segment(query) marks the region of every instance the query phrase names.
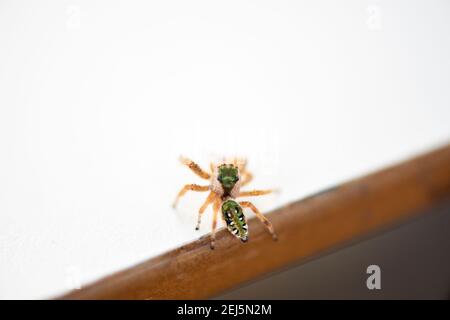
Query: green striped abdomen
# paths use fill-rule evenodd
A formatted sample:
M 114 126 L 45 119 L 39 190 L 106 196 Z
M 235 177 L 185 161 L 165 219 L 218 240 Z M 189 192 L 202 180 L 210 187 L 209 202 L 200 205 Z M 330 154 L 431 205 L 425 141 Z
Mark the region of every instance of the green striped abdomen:
M 225 200 L 222 205 L 222 213 L 228 229 L 231 233 L 240 239 L 245 243 L 248 239 L 248 228 L 244 214 L 242 209 L 240 205 L 236 201 L 232 200 Z

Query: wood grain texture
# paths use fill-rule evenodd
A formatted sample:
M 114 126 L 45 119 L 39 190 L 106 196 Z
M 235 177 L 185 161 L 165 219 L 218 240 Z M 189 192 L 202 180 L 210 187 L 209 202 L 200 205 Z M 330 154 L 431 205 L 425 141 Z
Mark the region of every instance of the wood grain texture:
M 249 220 L 250 240 L 243 245 L 223 229 L 217 233 L 215 250 L 210 249 L 208 236 L 130 268 L 107 277 L 80 290 L 76 290 L 59 298 L 66 299 L 193 299 L 208 298 L 246 282 L 317 255 L 369 234 L 406 221 L 440 202 L 450 198 L 450 144 L 437 150 L 306 198 L 285 206 L 268 214 L 279 236 L 279 240 L 274 242 L 262 224 L 254 218 Z

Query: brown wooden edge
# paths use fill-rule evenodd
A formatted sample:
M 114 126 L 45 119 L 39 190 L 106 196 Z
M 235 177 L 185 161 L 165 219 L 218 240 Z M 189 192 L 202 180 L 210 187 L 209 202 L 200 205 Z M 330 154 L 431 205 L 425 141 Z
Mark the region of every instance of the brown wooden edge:
M 353 240 L 384 227 L 403 222 L 407 218 L 415 216 L 442 201 L 450 198 L 450 144 L 434 151 L 312 196 L 285 206 L 268 214 L 279 236 L 279 240 L 274 242 L 261 223 L 253 218 L 249 220 L 250 240 L 244 244 L 238 241 L 225 230 L 218 231 L 215 250 L 210 249 L 208 236 L 151 259 L 125 270 L 102 279 L 79 290 L 71 292 L 59 298 L 66 299 L 191 299 L 208 298 L 243 283 Z

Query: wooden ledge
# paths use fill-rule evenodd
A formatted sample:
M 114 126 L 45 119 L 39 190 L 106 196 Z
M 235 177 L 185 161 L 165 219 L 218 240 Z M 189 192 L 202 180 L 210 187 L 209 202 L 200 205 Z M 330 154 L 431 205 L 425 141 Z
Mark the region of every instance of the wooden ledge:
M 349 182 L 285 206 L 268 214 L 279 236 L 279 240 L 274 242 L 262 224 L 253 218 L 249 220 L 250 241 L 243 245 L 223 229 L 217 233 L 216 250 L 210 250 L 208 236 L 100 280 L 79 290 L 63 295 L 61 299 L 194 299 L 209 298 L 244 283 L 326 251 L 387 227 L 404 222 L 409 218 L 422 214 L 438 203 L 450 198 L 450 144 L 437 150 L 361 178 Z

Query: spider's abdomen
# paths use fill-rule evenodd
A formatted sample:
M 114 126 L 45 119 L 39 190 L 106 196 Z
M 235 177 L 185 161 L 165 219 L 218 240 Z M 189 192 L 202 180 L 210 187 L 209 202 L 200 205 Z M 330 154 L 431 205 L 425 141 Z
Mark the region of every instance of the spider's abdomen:
M 222 213 L 228 229 L 232 234 L 240 239 L 245 243 L 248 239 L 248 228 L 244 214 L 242 209 L 240 205 L 236 201 L 232 200 L 225 200 L 222 205 Z

